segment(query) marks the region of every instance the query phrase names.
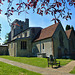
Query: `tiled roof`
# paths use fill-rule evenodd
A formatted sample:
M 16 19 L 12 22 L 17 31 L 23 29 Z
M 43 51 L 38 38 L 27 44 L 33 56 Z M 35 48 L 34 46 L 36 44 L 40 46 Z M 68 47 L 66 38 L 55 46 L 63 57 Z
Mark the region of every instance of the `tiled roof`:
M 57 24 L 54 24 L 46 28 L 42 29 L 38 35 L 37 35 L 35 40 L 33 41 L 38 41 L 44 39 L 51 37 L 52 37 L 52 36 L 54 33 L 59 23 L 55 23 Z
M 65 31 L 68 38 L 69 39 L 72 29 L 68 29 L 70 30 Z

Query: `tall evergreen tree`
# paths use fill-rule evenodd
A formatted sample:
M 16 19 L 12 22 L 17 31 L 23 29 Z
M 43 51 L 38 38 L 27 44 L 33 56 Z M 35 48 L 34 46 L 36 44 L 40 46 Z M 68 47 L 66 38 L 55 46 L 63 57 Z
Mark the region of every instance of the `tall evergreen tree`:
M 66 30 L 69 30 L 70 29 L 70 25 L 66 25 Z
M 72 26 L 71 27 L 71 28 L 74 32 L 74 27 Z

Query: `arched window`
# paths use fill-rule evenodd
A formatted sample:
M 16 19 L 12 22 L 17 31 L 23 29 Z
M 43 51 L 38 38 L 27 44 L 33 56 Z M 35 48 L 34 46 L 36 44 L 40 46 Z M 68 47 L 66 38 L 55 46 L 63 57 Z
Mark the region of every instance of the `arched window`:
M 62 52 L 61 47 L 58 47 L 58 58 L 61 58 L 62 56 Z
M 64 51 L 65 56 L 66 56 L 68 52 L 67 48 L 65 48 Z
M 63 40 L 63 35 L 61 31 L 59 33 L 59 42 L 61 47 L 65 46 L 64 45 Z
M 42 47 L 44 50 L 44 44 L 43 42 Z

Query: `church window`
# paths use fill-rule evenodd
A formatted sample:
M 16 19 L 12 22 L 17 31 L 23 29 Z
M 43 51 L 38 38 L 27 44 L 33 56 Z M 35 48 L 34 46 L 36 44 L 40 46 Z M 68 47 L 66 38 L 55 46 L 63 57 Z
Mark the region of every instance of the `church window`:
M 66 47 L 64 50 L 64 53 L 66 56 L 68 52 Z
M 22 38 L 22 34 L 20 34 L 20 38 Z
M 27 37 L 27 32 L 25 32 L 25 37 Z
M 44 50 L 44 42 L 42 45 L 42 46 Z
M 27 42 L 25 41 L 21 41 L 21 49 L 27 49 Z
M 59 33 L 59 40 L 60 46 L 64 47 L 62 46 L 64 46 L 63 39 L 63 35 L 61 31 Z

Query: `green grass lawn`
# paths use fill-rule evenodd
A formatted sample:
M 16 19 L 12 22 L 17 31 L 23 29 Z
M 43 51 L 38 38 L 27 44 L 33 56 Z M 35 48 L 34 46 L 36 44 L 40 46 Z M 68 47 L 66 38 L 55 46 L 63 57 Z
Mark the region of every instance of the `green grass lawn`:
M 0 75 L 42 75 L 40 74 L 35 72 L 29 71 L 25 69 L 20 68 L 15 66 L 12 66 L 12 65 L 1 62 L 0 63 Z
M 57 59 L 57 61 L 60 61 L 61 66 L 63 66 L 67 64 L 73 60 L 71 59 Z
M 3 58 L 15 61 L 27 64 L 40 67 L 44 68 L 48 67 L 47 58 L 43 58 L 33 57 L 18 57 L 6 56 L 0 56 L 0 58 Z M 73 60 L 70 59 L 57 59 L 57 61 L 60 61 L 61 66 L 63 66 L 67 64 L 71 61 Z
M 75 74 L 75 66 L 71 72 L 69 73 L 74 74 Z

